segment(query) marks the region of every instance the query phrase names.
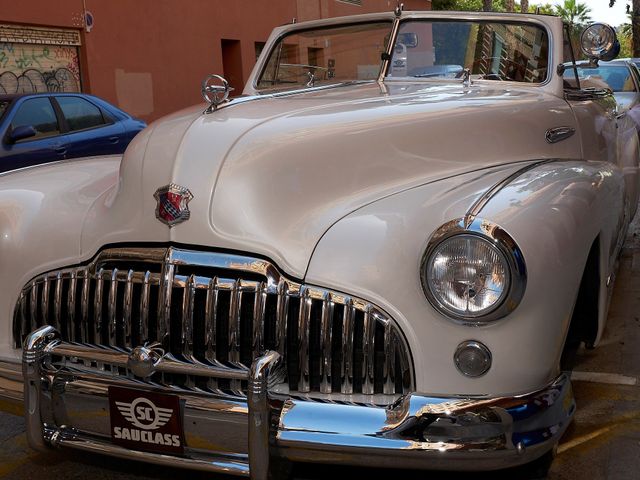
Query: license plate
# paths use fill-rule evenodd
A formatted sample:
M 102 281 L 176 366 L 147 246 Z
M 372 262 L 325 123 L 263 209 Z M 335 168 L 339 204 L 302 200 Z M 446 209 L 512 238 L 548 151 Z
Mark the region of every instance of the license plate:
M 110 410 L 111 436 L 113 443 L 131 449 L 163 453 L 180 454 L 184 453 L 184 436 L 179 397 L 174 395 L 156 393 L 111 386 L 108 390 Z

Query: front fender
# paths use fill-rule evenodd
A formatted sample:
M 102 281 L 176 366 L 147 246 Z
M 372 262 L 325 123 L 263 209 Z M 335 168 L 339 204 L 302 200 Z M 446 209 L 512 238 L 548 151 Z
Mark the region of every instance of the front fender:
M 105 157 L 92 157 L 54 163 L 20 170 L 0 175 L 0 263 L 2 270 L 0 277 L 0 313 L 3 319 L 12 319 L 16 301 L 23 285 L 36 275 L 59 266 L 78 263 L 80 259 L 80 245 L 82 226 L 88 211 L 94 202 L 101 194 L 117 185 L 121 155 Z M 12 347 L 12 321 L 3 321 L 0 333 L 0 359 L 14 359 L 18 353 Z
M 463 217 L 478 198 L 503 179 L 518 171 L 522 165 L 464 175 L 420 187 L 388 197 L 358 210 L 335 224 L 320 241 L 311 260 L 306 278 L 307 283 L 331 286 L 373 301 L 395 318 L 406 335 L 413 357 L 418 391 L 436 394 L 493 395 L 511 395 L 535 390 L 548 382 L 557 372 L 559 360 L 585 263 L 594 238 L 600 234 L 603 249 L 607 249 L 616 228 L 614 212 L 623 212 L 623 175 L 611 164 L 597 162 L 557 161 L 537 166 L 517 177 L 493 196 L 480 212 L 480 217 L 499 225 L 512 236 L 523 252 L 528 274 L 527 287 L 520 304 L 511 314 L 484 327 L 470 327 L 453 322 L 440 314 L 427 301 L 420 283 L 420 261 L 430 236 L 441 225 L 453 219 Z M 471 339 L 483 342 L 491 351 L 494 363 L 488 373 L 479 378 L 466 378 L 456 370 L 453 360 L 454 351 L 460 342 Z

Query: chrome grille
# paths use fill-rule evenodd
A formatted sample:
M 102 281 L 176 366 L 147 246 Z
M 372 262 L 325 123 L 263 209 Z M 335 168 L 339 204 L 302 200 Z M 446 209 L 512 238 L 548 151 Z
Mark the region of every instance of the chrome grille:
M 409 353 L 404 338 L 394 322 L 372 304 L 337 292 L 299 283 L 286 278 L 269 262 L 239 255 L 197 252 L 172 248 L 116 248 L 104 250 L 89 265 L 66 268 L 37 276 L 23 288 L 15 310 L 14 339 L 18 347 L 29 332 L 45 324 L 53 325 L 66 341 L 127 352 L 137 346 L 156 342 L 178 362 L 246 370 L 254 359 L 267 349 L 275 350 L 284 356 L 287 367 L 286 387 L 289 393 L 343 395 L 388 395 L 394 397 L 411 389 L 413 384 Z M 165 374 L 154 381 L 189 388 L 195 387 L 242 394 L 246 387 L 240 380 L 204 379 Z

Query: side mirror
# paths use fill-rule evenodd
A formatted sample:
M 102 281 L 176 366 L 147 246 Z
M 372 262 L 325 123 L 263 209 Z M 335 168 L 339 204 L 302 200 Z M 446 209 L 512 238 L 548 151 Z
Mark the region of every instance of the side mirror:
M 597 65 L 598 60 L 609 61 L 614 59 L 620 53 L 620 45 L 615 30 L 609 25 L 602 23 L 595 23 L 588 26 L 582 33 L 580 39 L 581 48 L 584 53 L 592 64 Z
M 35 136 L 37 132 L 33 126 L 18 126 L 12 130 L 8 137 L 9 142 L 13 144 L 21 140 Z

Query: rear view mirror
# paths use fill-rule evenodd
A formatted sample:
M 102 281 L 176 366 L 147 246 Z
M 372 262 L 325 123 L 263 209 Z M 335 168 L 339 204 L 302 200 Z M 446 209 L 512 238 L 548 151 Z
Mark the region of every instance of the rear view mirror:
M 37 132 L 33 126 L 28 126 L 19 126 L 13 129 L 9 135 L 8 139 L 10 143 L 15 143 L 18 141 L 35 136 Z

